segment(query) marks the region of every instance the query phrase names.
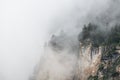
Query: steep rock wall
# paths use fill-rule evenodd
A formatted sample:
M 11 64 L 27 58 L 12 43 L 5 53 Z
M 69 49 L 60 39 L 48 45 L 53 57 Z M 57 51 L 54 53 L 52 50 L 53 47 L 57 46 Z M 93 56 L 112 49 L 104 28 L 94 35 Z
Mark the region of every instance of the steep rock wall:
M 101 47 L 97 47 L 99 48 L 92 47 L 92 45 L 90 44 L 86 46 L 87 45 L 84 45 L 80 44 L 80 50 L 78 58 L 77 68 L 76 69 L 76 79 L 74 80 L 87 80 L 88 77 L 92 75 L 92 76 L 96 75 L 97 71 L 98 70 L 101 58 L 102 51 Z

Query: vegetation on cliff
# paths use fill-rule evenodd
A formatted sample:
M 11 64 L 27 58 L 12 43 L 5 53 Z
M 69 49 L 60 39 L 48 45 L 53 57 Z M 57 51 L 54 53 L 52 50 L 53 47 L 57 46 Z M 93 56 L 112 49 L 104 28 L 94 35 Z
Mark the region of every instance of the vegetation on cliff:
M 92 24 L 91 23 L 89 24 L 87 26 L 85 25 L 82 30 L 82 31 L 79 36 L 79 41 L 85 44 L 87 40 L 88 41 L 89 40 L 92 44 L 93 47 L 97 47 L 102 46 L 103 49 L 102 54 L 101 63 L 99 67 L 99 69 L 96 75 L 97 76 L 91 76 L 87 79 L 90 80 L 120 80 L 120 72 L 115 69 L 120 65 L 120 54 L 118 51 L 117 53 L 117 49 L 119 52 L 120 49 L 118 49 L 116 48 L 120 46 L 120 25 L 116 25 L 111 28 L 111 29 L 106 31 L 106 30 L 101 29 L 98 25 Z
M 98 25 L 89 23 L 87 26 L 85 24 L 84 26 L 81 33 L 80 33 L 78 38 L 80 42 L 84 43 L 87 41 L 85 40 L 90 40 L 93 45 L 93 46 L 97 47 L 103 45 L 105 46 L 110 45 L 108 46 L 113 45 L 120 45 L 120 25 L 113 26 L 110 30 L 105 30 L 106 29 L 107 29 L 106 27 L 103 31 L 103 29 L 100 27 Z

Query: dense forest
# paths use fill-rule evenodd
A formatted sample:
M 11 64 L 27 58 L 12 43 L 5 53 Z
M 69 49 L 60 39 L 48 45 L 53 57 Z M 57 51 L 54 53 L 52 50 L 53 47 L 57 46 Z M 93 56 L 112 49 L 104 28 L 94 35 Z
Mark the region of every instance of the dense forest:
M 109 30 L 105 30 L 106 29 L 108 28 L 105 28 L 104 30 L 100 28 L 98 25 L 92 24 L 90 23 L 86 26 L 85 24 L 84 26 L 81 33 L 79 35 L 79 41 L 83 43 L 87 41 L 88 40 L 90 40 L 92 42 L 93 46 L 97 47 L 103 45 L 111 45 L 115 44 L 120 45 L 120 25 L 116 25 L 114 26 Z

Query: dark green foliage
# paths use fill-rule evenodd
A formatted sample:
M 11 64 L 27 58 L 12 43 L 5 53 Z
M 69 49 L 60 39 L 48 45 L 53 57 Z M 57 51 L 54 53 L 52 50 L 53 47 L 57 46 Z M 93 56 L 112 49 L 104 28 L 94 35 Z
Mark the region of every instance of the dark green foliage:
M 90 80 L 99 80 L 98 77 L 99 76 L 91 76 L 87 79 Z
M 83 43 L 87 41 L 88 40 L 90 40 L 93 45 L 93 46 L 97 47 L 101 44 L 102 44 L 103 41 L 104 43 L 104 37 L 103 33 L 99 28 L 97 25 L 89 23 L 88 26 L 85 25 L 82 30 L 82 31 L 79 36 L 79 41 Z
M 102 64 L 99 65 L 99 70 L 102 71 L 104 67 L 104 65 Z
M 89 39 L 93 36 L 91 35 L 94 34 L 97 28 L 97 26 L 90 23 L 90 25 L 89 23 L 87 27 L 85 24 L 82 30 L 82 33 L 80 33 L 79 38 L 79 40 L 83 42 L 84 40 Z
M 111 66 L 109 63 L 109 67 L 108 65 L 106 73 L 102 74 L 104 75 L 103 80 L 109 80 L 110 77 L 117 77 L 115 76 L 119 75 L 117 71 L 116 73 L 116 68 L 120 63 L 120 56 L 118 59 L 117 57 L 117 61 L 116 59 L 113 63 L 111 61 Z
M 109 35 L 107 42 L 105 43 L 110 44 L 112 44 L 110 43 L 115 44 L 120 44 L 120 25 L 118 26 L 117 24 L 115 27 L 111 28 L 111 32 L 110 30 L 108 37 Z
M 115 79 L 114 80 L 120 80 L 119 76 L 120 74 L 120 73 L 116 72 L 116 68 L 120 63 L 120 56 L 115 58 L 117 59 L 114 61 L 113 62 L 108 59 L 108 60 L 105 61 L 109 61 L 109 64 L 107 64 L 108 66 L 105 70 L 104 68 L 106 64 L 107 63 L 102 64 L 103 62 L 103 60 L 99 67 L 98 73 L 99 72 L 103 73 L 103 77 L 100 79 L 98 78 L 98 74 L 95 76 L 91 76 L 87 79 L 90 80 L 110 80 L 112 78 L 112 80 L 114 79 L 113 78 L 118 77 Z
M 115 44 L 119 45 L 118 44 L 120 45 L 120 25 L 115 25 L 117 26 L 112 27 L 110 31 L 106 31 L 106 32 L 101 29 L 100 28 L 100 27 L 94 24 L 89 23 L 87 26 L 85 25 L 82 30 L 82 31 L 79 35 L 79 41 L 83 43 L 84 43 L 88 40 L 90 40 L 94 47 L 97 47 L 101 45 L 107 46 L 105 45 L 117 45 Z
M 84 40 L 92 37 L 92 34 L 93 36 L 96 32 L 97 26 L 90 23 L 89 22 L 88 26 L 85 26 L 83 27 L 82 36 L 83 34 L 82 39 Z

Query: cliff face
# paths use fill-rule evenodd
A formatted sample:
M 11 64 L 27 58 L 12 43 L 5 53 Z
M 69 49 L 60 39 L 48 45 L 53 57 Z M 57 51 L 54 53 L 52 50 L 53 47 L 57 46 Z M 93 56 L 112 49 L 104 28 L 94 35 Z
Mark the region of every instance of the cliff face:
M 112 48 L 107 49 L 107 50 L 102 52 L 101 62 L 98 70 L 96 75 L 92 76 L 90 76 L 88 80 L 120 80 L 120 52 L 119 54 L 120 49 L 117 49 L 117 45 L 115 49 L 114 47 L 113 51 Z
M 112 46 L 114 45 L 109 46 L 93 47 L 91 43 L 88 44 L 86 41 L 87 45 L 85 44 L 80 43 L 80 51 L 79 53 L 77 65 L 76 72 L 74 80 L 120 80 L 120 47 L 116 45 Z
M 78 63 L 76 70 L 76 76 L 75 74 L 76 78 L 75 80 L 87 80 L 87 79 L 91 74 L 92 76 L 96 75 L 97 71 L 99 67 L 100 62 L 102 53 L 100 52 L 102 51 L 101 47 L 97 47 L 97 48 L 94 47 L 90 44 L 86 45 L 80 44 L 80 50 L 78 58 L 78 62 L 77 65 Z

